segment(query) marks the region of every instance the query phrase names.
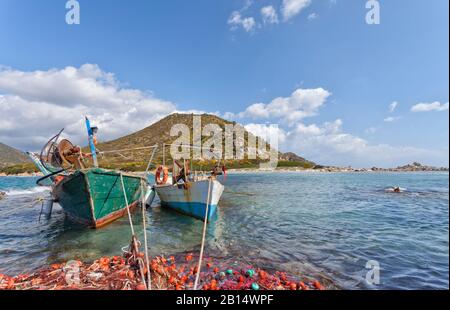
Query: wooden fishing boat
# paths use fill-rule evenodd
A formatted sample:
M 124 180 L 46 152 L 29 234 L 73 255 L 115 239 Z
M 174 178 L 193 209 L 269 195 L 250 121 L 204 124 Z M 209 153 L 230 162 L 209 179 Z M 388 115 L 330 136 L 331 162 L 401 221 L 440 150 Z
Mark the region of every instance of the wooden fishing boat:
M 142 178 L 134 176 L 121 174 L 127 199 L 125 200 L 120 173 L 97 168 L 91 168 L 93 169 L 79 170 L 59 180 L 53 185 L 52 194 L 55 202 L 59 203 L 69 218 L 75 221 L 91 227 L 98 228 L 107 224 L 121 217 L 127 213 L 127 207 L 134 208 L 140 198 L 140 190 Z M 126 201 L 131 202 L 131 205 L 127 206 Z
M 174 184 L 156 185 L 155 189 L 161 201 L 162 207 L 167 207 L 184 214 L 203 220 L 206 218 L 209 222 L 216 213 L 219 201 L 224 190 L 224 185 L 219 182 L 215 177 L 210 177 L 213 179 L 208 179 L 197 181 L 193 181 L 186 184 Z M 205 213 L 208 204 L 208 214 Z M 208 203 L 208 190 L 209 186 L 209 199 Z
M 37 183 L 50 181 L 53 202 L 57 202 L 62 208 L 69 218 L 75 221 L 94 228 L 99 228 L 127 214 L 128 210 L 134 208 L 143 196 L 147 199 L 151 195 L 153 190 L 148 184 L 147 178 L 98 168 L 97 157 L 98 153 L 95 148 L 95 138 L 96 128 L 91 128 L 88 118 L 86 122 L 88 130 L 91 153 L 83 154 L 80 148 L 74 145 L 65 139 L 59 140 L 62 131 L 52 138 L 44 147 L 40 155 L 29 153 L 30 157 L 44 175 Z M 84 160 L 88 158 L 92 159 L 94 167 L 86 168 Z
M 191 169 L 189 169 L 189 161 L 184 160 L 181 164 L 178 160 L 174 160 L 171 179 L 169 181 L 169 169 L 163 165 L 158 168 L 155 175 L 155 184 L 154 188 L 160 199 L 162 207 L 166 207 L 186 215 L 202 220 L 210 221 L 216 213 L 220 199 L 224 190 L 224 186 L 218 179 L 219 175 L 226 175 L 225 167 L 219 168 L 220 160 L 210 173 L 191 173 Z M 163 150 L 168 144 L 163 144 Z M 165 157 L 162 161 L 165 162 Z

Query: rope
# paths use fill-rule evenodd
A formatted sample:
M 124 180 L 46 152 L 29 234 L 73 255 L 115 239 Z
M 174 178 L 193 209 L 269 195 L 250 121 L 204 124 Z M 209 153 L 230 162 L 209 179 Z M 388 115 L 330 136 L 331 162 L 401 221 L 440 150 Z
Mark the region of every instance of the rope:
M 129 248 L 134 249 L 134 253 L 138 253 L 139 248 L 137 239 L 135 235 L 134 227 L 132 221 L 131 215 L 129 207 L 128 200 L 125 189 L 122 172 L 120 172 L 121 183 L 127 210 L 130 225 L 132 234 L 132 242 Z M 143 265 L 144 264 L 141 258 L 137 258 L 136 260 L 137 260 L 139 267 L 142 280 L 147 290 L 148 288 L 147 284 L 145 280 L 145 275 L 143 271 L 144 270 Z M 146 272 L 150 272 L 148 268 Z M 133 254 L 133 250 L 131 251 Z
M 58 171 L 57 171 L 40 178 L 36 181 L 36 185 L 40 185 L 40 181 L 41 182 L 46 179 L 53 176 L 61 173 L 66 171 L 68 169 L 63 169 Z
M 149 149 L 153 148 L 157 148 L 157 145 L 155 145 L 153 146 L 144 147 L 134 148 L 124 149 L 114 150 L 98 152 L 96 153 L 102 154 L 115 153 L 128 151 L 141 150 Z
M 142 214 L 143 221 L 144 239 L 144 244 L 145 252 L 146 266 L 147 270 L 148 284 L 147 288 L 152 291 L 151 282 L 151 274 L 149 261 L 148 246 L 147 236 L 146 223 L 146 211 L 145 204 L 144 187 L 143 180 L 141 180 L 141 194 Z
M 194 290 L 197 290 L 198 282 L 200 277 L 201 267 L 203 257 L 204 247 L 206 237 L 206 233 L 208 221 L 209 208 L 212 178 L 210 178 L 209 181 L 208 185 L 208 189 L 206 205 L 206 209 L 204 221 L 203 232 L 201 246 L 199 260 L 194 286 Z
M 132 221 L 131 214 L 129 208 L 128 199 L 126 193 L 123 179 L 123 175 L 121 171 L 120 173 L 120 176 L 122 188 L 126 205 L 129 221 L 131 229 L 132 235 L 133 236 L 135 236 L 134 227 Z
M 156 150 L 157 150 L 157 145 L 156 148 L 154 148 L 151 155 L 147 165 L 145 173 L 145 176 L 148 180 L 149 172 Z

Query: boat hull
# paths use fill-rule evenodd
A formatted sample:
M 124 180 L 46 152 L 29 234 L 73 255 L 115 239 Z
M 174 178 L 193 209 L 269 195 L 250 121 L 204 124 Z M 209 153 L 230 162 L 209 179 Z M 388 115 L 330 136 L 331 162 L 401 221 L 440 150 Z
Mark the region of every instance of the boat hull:
M 186 187 L 183 185 L 167 185 L 155 186 L 155 189 L 161 201 L 162 206 L 193 217 L 201 220 L 205 220 L 209 182 L 207 179 L 202 181 L 192 182 Z M 213 180 L 211 183 L 211 188 L 210 203 L 208 209 L 207 219 L 209 222 L 216 212 L 218 204 L 224 189 L 224 187 L 218 180 Z
M 93 228 L 99 228 L 121 217 L 127 213 L 127 208 L 120 178 L 120 173 L 99 169 L 90 169 L 86 170 L 80 170 L 66 177 L 54 187 L 52 192 L 55 199 L 61 206 L 70 219 Z M 134 208 L 138 202 L 140 194 L 141 177 L 123 175 L 124 186 L 130 209 Z

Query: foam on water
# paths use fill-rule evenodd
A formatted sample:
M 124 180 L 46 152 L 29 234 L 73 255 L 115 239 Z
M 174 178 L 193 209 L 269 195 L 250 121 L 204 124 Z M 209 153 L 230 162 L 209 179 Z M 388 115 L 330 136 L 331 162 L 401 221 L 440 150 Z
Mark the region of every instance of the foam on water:
M 36 186 L 36 187 L 28 189 L 16 189 L 6 190 L 5 192 L 7 197 L 8 196 L 17 196 L 32 195 L 40 193 L 48 192 L 50 191 L 50 187 L 40 186 Z

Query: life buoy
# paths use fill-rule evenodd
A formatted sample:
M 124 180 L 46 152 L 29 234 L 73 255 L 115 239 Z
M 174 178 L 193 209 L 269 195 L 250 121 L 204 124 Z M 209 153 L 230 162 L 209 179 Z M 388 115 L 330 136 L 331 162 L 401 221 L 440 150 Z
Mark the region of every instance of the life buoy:
M 155 181 L 157 185 L 161 185 L 166 184 L 169 176 L 169 172 L 167 167 L 163 166 L 159 166 L 157 170 L 156 171 L 155 177 Z M 163 177 L 161 180 L 161 173 L 163 173 Z

